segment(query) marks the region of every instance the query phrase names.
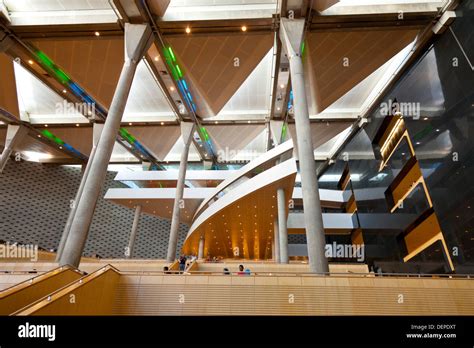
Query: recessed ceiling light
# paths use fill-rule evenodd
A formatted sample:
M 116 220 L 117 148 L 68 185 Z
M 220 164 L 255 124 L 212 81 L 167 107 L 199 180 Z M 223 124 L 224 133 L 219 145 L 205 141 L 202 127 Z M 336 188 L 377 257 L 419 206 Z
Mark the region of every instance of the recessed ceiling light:
M 76 127 L 79 127 L 81 125 L 77 124 L 76 123 Z
M 247 30 L 247 28 L 245 25 L 241 27 L 241 30 L 244 32 L 248 31 Z
M 48 126 L 48 124 L 46 124 L 43 126 L 47 128 Z
M 34 64 L 33 60 L 29 59 L 31 60 L 28 60 L 28 62 L 31 66 L 32 65 Z
M 133 123 L 129 122 L 129 126 L 132 126 L 132 124 Z
M 100 34 L 97 30 L 94 34 L 96 35 L 94 36 L 98 36 L 96 37 L 100 36 Z
M 215 124 L 218 124 L 218 121 L 215 121 Z
M 164 125 L 164 122 L 159 123 L 162 125 Z
M 157 61 L 159 61 L 159 56 L 155 56 L 154 60 Z
M 428 120 L 428 117 L 424 117 L 423 120 L 426 120 L 424 121 Z
M 286 87 L 285 86 L 284 84 L 280 84 L 280 88 L 282 89 Z
M 65 94 L 68 92 L 66 91 L 68 90 L 64 89 L 61 91 Z
M 439 132 L 441 130 L 437 129 L 436 128 L 436 132 Z
M 191 28 L 188 26 L 187 28 L 186 26 L 185 32 L 188 34 L 192 33 L 191 32 Z
M 175 90 L 174 86 L 171 86 L 170 89 L 171 91 L 175 91 Z
M 277 107 L 277 111 L 280 111 L 282 109 L 279 107 Z

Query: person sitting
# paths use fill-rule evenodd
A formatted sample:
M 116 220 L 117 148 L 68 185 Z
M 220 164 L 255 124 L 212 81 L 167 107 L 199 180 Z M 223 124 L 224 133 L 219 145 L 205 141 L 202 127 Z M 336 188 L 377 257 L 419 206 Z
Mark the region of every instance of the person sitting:
M 231 275 L 231 273 L 228 268 L 225 268 L 223 269 L 224 275 Z
M 239 272 L 236 273 L 239 275 L 244 275 L 246 274 L 244 270 L 244 266 L 243 265 L 239 265 Z
M 244 272 L 246 276 L 247 275 L 251 275 L 251 272 L 249 268 L 246 268 Z
M 168 266 L 164 266 L 163 269 L 164 274 L 170 274 L 169 269 L 169 267 Z

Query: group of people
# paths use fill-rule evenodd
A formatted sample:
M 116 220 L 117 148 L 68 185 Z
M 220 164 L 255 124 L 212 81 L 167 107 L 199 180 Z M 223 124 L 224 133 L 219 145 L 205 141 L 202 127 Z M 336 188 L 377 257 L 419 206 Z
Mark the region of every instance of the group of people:
M 239 265 L 239 272 L 238 270 L 237 275 L 251 275 L 251 272 L 249 268 L 247 268 L 245 269 L 243 265 Z M 227 275 L 231 275 L 231 273 L 228 268 L 224 268 L 224 274 Z
M 181 255 L 179 259 L 179 272 L 181 274 L 190 274 L 185 272 L 186 266 L 186 262 L 187 258 L 185 255 Z M 238 272 L 236 274 L 240 276 L 247 275 L 251 275 L 251 271 L 249 268 L 245 268 L 242 264 L 237 268 L 239 268 Z M 174 272 L 170 270 L 168 266 L 164 266 L 163 269 L 163 273 L 166 274 L 178 273 L 178 272 L 174 271 Z M 225 275 L 231 275 L 232 273 L 227 267 L 223 269 L 224 276 Z M 191 258 L 191 262 L 195 260 Z

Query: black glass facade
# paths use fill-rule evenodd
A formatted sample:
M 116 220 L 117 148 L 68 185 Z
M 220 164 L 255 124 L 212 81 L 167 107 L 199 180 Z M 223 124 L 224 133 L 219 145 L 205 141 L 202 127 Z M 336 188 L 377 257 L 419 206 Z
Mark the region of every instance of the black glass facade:
M 443 34 L 435 37 L 432 45 L 404 75 L 385 96 L 381 104 L 370 117 L 369 122 L 342 151 L 336 164 L 327 171 L 324 175 L 334 175 L 342 172 L 343 162 L 348 162 L 359 213 L 388 214 L 391 207 L 383 193 L 411 157 L 408 142 L 404 139 L 396 149 L 384 168 L 379 172 L 380 161 L 376 156 L 372 142 L 386 115 L 384 111 L 394 100 L 398 102 L 407 129 L 435 211 L 457 273 L 472 273 L 474 269 L 474 72 L 474 0 L 463 2 L 456 12 L 457 18 Z M 370 229 L 364 230 L 364 239 L 367 245 L 367 255 L 369 262 L 402 260 L 405 252 L 400 236 L 407 225 L 430 206 L 421 184 L 410 193 L 401 206 L 392 213 L 400 217 L 400 226 L 388 229 L 382 222 L 378 230 Z M 405 264 L 400 263 L 400 271 L 440 272 L 446 270 L 441 243 L 435 243 Z

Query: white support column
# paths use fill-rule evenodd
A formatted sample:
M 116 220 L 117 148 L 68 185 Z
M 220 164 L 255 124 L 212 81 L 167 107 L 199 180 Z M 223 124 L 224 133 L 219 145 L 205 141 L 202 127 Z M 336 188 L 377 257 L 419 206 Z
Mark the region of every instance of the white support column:
M 325 253 L 325 236 L 322 218 L 322 213 L 318 185 L 316 166 L 314 159 L 314 149 L 312 144 L 310 122 L 305 90 L 303 66 L 301 56 L 301 46 L 303 38 L 305 23 L 304 19 L 300 19 L 290 20 L 286 18 L 282 18 L 280 26 L 280 38 L 284 49 L 288 57 L 290 64 L 290 70 L 294 101 L 294 105 L 295 123 L 302 189 L 304 213 L 310 271 L 314 273 L 325 273 L 329 272 L 328 263 Z
M 203 236 L 201 236 L 199 242 L 198 255 L 198 259 L 204 259 L 204 250 L 205 240 Z
M 0 174 L 2 173 L 5 166 L 8 160 L 12 153 L 15 146 L 27 135 L 28 131 L 26 127 L 19 125 L 7 125 L 7 131 L 4 149 L 0 157 Z
M 281 262 L 280 257 L 280 242 L 279 229 L 278 218 L 275 218 L 274 223 L 274 260 L 276 263 L 280 263 Z
M 142 207 L 141 205 L 137 205 L 135 209 L 134 219 L 132 225 L 132 227 L 129 240 L 128 247 L 126 251 L 126 258 L 133 258 L 134 245 L 138 231 L 139 220 L 141 215 Z
M 80 184 L 73 202 L 72 203 L 69 215 L 62 235 L 60 241 L 57 251 L 56 262 L 58 262 L 62 254 L 67 238 L 68 238 L 72 223 L 77 210 L 77 207 L 81 198 L 85 183 L 90 171 L 91 163 L 92 163 L 99 139 L 103 128 L 103 124 L 93 123 L 93 140 L 92 149 L 89 156 Z
M 277 191 L 277 202 L 278 218 L 279 240 L 279 244 L 280 262 L 285 264 L 289 263 L 288 249 L 288 240 L 287 225 L 286 204 L 285 191 L 280 187 Z
M 133 24 L 125 23 L 125 60 L 104 127 L 91 163 L 90 172 L 85 180 L 83 192 L 79 201 L 63 251 L 59 261 L 60 265 L 70 265 L 78 267 L 87 238 L 97 201 L 106 177 L 108 165 L 119 129 L 137 66 L 150 44 L 152 35 L 150 27 L 144 24 Z
M 169 240 L 167 255 L 167 261 L 171 262 L 175 260 L 178 237 L 180 211 L 184 206 L 183 196 L 189 151 L 192 140 L 195 127 L 194 123 L 186 122 L 182 122 L 181 125 L 182 139 L 184 143 L 184 148 L 181 156 L 174 204 L 173 208 L 172 217 Z

